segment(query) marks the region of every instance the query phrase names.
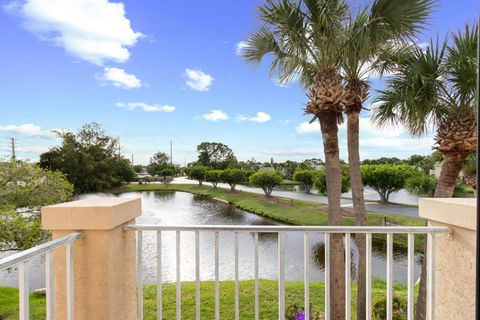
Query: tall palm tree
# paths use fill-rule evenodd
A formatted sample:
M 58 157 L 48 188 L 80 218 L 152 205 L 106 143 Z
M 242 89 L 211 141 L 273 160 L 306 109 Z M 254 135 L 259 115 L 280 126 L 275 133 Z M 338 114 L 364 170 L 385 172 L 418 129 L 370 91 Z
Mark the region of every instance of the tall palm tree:
M 372 5 L 361 8 L 354 18 L 345 26 L 346 41 L 341 65 L 342 75 L 344 82 L 343 105 L 347 118 L 347 138 L 348 160 L 353 206 L 353 211 L 357 225 L 362 226 L 366 225 L 366 215 L 363 184 L 360 168 L 359 139 L 360 133 L 360 112 L 364 109 L 363 104 L 368 98 L 370 89 L 368 78 L 374 72 L 382 73 L 390 64 L 391 54 L 402 52 L 409 38 L 414 37 L 417 32 L 422 29 L 425 22 L 432 9 L 433 1 L 429 0 L 412 0 L 410 1 L 376 1 Z M 359 252 L 357 308 L 357 316 L 358 320 L 365 319 L 366 313 L 366 288 L 365 284 L 366 266 L 366 240 L 364 235 L 356 234 L 356 241 Z
M 452 197 L 456 181 L 463 166 L 468 156 L 476 147 L 477 136 L 476 131 L 475 96 L 476 88 L 476 54 L 478 38 L 477 22 L 473 28 L 466 25 L 464 31 L 453 34 L 453 42 L 448 46 L 447 39 L 442 43 L 430 41 L 429 47 L 425 50 L 417 46 L 411 46 L 410 50 L 397 61 L 396 73 L 388 82 L 388 88 L 380 93 L 376 100 L 376 105 L 373 118 L 380 126 L 386 124 L 403 125 L 414 137 L 425 135 L 429 129 L 435 129 L 435 149 L 443 155 L 443 162 L 434 197 Z M 416 319 L 424 319 L 426 314 L 425 302 L 426 296 L 426 261 L 424 257 L 416 313 Z M 426 242 L 423 247 L 426 254 Z
M 476 64 L 477 26 L 471 27 L 466 25 L 464 31 L 452 34 L 452 44 L 448 46 L 447 39 L 442 43 L 430 41 L 429 47 L 424 50 L 418 46 L 412 46 L 410 51 L 398 62 L 395 75 L 388 81 L 388 88 L 380 93 L 376 99 L 373 119 L 381 126 L 386 124 L 403 125 L 413 137 L 423 136 L 431 129 L 435 129 L 435 149 L 444 156 L 440 175 L 434 197 L 452 197 L 456 181 L 468 155 L 476 148 L 475 92 L 476 76 Z
M 341 81 L 337 68 L 340 57 L 340 32 L 348 12 L 348 6 L 344 0 L 305 0 L 301 1 L 287 0 L 267 0 L 265 5 L 258 7 L 258 15 L 262 25 L 257 31 L 249 36 L 242 54 L 247 62 L 258 63 L 267 55 L 271 55 L 270 68 L 272 76 L 277 76 L 282 83 L 295 79 L 308 91 L 308 102 L 304 112 L 313 116 L 311 122 L 319 120 L 324 147 L 328 200 L 328 219 L 330 225 L 341 225 L 340 197 L 341 193 L 341 170 L 339 158 L 338 135 L 338 123 L 343 122 L 341 106 L 342 90 Z M 330 288 L 331 300 L 331 315 L 333 319 L 345 318 L 344 264 L 342 236 L 331 236 L 331 284 Z

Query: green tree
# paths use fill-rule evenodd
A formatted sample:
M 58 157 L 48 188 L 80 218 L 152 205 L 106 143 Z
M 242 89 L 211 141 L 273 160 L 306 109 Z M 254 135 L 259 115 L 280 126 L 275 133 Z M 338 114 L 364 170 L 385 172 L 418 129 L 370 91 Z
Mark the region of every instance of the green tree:
M 213 187 L 216 188 L 218 183 L 221 182 L 221 177 L 223 170 L 208 170 L 206 173 L 206 178 L 204 179 L 208 182 L 212 183 Z
M 61 172 L 43 169 L 36 165 L 21 161 L 12 161 L 8 162 L 0 162 L 0 250 L 19 249 L 26 249 L 35 245 L 43 241 L 49 237 L 49 233 L 41 229 L 40 214 L 40 207 L 66 201 L 70 199 L 73 193 L 73 187 Z
M 130 160 L 129 160 L 125 158 L 121 158 L 119 159 L 118 159 L 116 164 L 114 173 L 117 180 L 116 184 L 127 183 L 133 181 L 135 178 L 136 174 L 132 165 L 131 164 Z
M 419 173 L 414 167 L 407 165 L 390 165 L 387 164 L 383 165 L 362 165 L 361 169 L 363 181 L 364 184 L 370 186 L 379 194 L 381 203 L 388 203 L 389 197 L 391 193 L 396 192 L 404 188 L 406 180 Z
M 249 179 L 250 184 L 254 185 L 254 186 L 262 188 L 264 192 L 267 197 L 271 195 L 273 188 L 277 186 L 282 182 L 283 178 L 278 173 L 272 172 L 257 172 L 253 174 L 252 174 Z
M 215 169 L 220 169 L 222 170 L 233 166 L 238 162 L 232 150 L 226 145 L 221 143 L 215 142 L 203 142 L 197 146 L 198 159 L 197 163 L 207 167 L 211 167 Z
M 410 193 L 416 195 L 420 197 L 433 197 L 437 183 L 435 176 L 429 175 L 422 172 L 415 175 L 407 179 L 405 183 L 405 189 Z
M 134 165 L 133 168 L 135 172 L 135 173 L 140 174 L 145 170 L 145 166 L 140 164 L 136 165 Z
M 83 126 L 77 133 L 67 132 L 57 132 L 57 134 L 62 140 L 61 145 L 53 148 L 40 156 L 40 167 L 54 170 L 58 170 L 64 173 L 70 183 L 74 185 L 74 189 L 76 193 L 94 192 L 101 191 L 117 186 L 126 178 L 125 173 L 125 167 L 126 163 L 124 158 L 118 154 L 118 141 L 110 136 L 106 135 L 104 131 L 98 123 L 90 123 Z
M 298 170 L 300 171 L 296 171 L 293 177 L 294 180 L 299 182 L 302 183 L 305 188 L 306 193 L 310 193 L 314 183 L 316 177 L 318 173 L 318 171 L 312 170 Z
M 328 193 L 327 182 L 326 173 L 324 169 L 320 169 L 322 170 L 318 170 L 314 181 L 313 186 L 321 195 L 327 195 L 328 197 Z M 344 165 L 342 167 L 342 187 L 341 192 L 344 193 L 349 191 L 350 187 L 350 181 L 348 169 L 348 166 Z
M 239 184 L 243 183 L 247 181 L 247 177 L 244 171 L 239 169 L 225 169 L 221 174 L 221 181 L 225 183 L 229 184 L 231 192 L 235 191 L 236 185 Z
M 202 166 L 193 166 L 189 168 L 188 173 L 188 177 L 191 179 L 197 180 L 199 185 L 202 185 L 205 180 L 207 171 L 208 171 L 206 167 Z

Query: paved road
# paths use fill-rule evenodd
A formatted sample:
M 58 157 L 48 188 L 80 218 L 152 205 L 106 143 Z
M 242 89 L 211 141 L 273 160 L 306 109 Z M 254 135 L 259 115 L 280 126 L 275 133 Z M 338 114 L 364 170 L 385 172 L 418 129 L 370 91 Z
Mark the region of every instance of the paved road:
M 366 207 L 367 211 L 374 212 L 378 212 L 396 215 L 400 216 L 418 218 L 418 207 L 395 204 L 383 204 L 376 202 L 367 202 Z M 276 190 L 271 193 L 274 196 L 310 201 L 324 204 L 328 204 L 328 200 L 327 197 L 314 194 L 310 194 L 299 192 Z M 238 185 L 236 189 L 253 193 L 264 194 L 263 190 L 260 188 L 251 187 L 242 185 Z M 196 180 L 190 180 L 185 177 L 178 177 L 180 178 L 175 178 L 173 183 L 188 184 L 196 183 Z M 349 199 L 341 198 L 342 207 L 351 207 L 353 202 Z M 225 188 L 229 188 L 228 184 L 219 183 L 217 187 Z M 212 184 L 204 182 L 207 186 Z

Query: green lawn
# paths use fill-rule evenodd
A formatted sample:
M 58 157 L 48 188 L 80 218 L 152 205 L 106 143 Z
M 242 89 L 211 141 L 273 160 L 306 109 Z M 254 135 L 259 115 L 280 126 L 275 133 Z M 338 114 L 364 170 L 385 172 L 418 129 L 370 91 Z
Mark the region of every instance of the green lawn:
M 251 193 L 242 191 L 232 193 L 228 189 L 216 188 L 209 186 L 202 186 L 190 184 L 172 184 L 168 185 L 158 184 L 150 184 L 138 185 L 129 184 L 110 191 L 117 193 L 133 191 L 181 191 L 223 200 L 233 204 L 237 207 L 246 211 L 250 212 L 282 222 L 294 225 L 299 225 L 322 226 L 328 224 L 328 216 L 326 212 L 318 208 L 322 206 L 319 203 L 294 199 L 292 208 L 288 201 L 277 204 L 260 194 Z M 383 213 L 367 213 L 368 224 L 374 226 L 383 225 L 383 217 L 387 217 L 388 223 L 393 225 L 416 226 L 424 226 L 425 222 L 423 219 L 404 217 Z M 407 243 L 407 236 L 394 236 L 394 242 L 397 247 L 406 247 Z M 355 224 L 354 218 L 345 216 L 342 219 L 342 225 L 351 226 Z M 423 251 L 423 246 L 422 241 L 416 241 L 416 251 Z M 383 240 L 385 236 L 380 235 L 374 237 L 374 240 Z M 418 236 L 419 240 L 423 237 Z
M 277 282 L 273 280 L 260 280 L 259 303 L 260 319 L 278 319 L 277 300 Z M 0 287 L 0 319 L 5 320 L 18 319 L 18 289 Z M 254 281 L 240 281 L 240 319 L 254 319 Z M 220 301 L 221 319 L 234 319 L 234 283 L 230 281 L 222 281 L 220 285 Z M 203 281 L 201 285 L 201 319 L 214 319 L 214 281 Z M 182 287 L 182 319 L 194 319 L 195 311 L 195 282 L 183 282 Z M 163 319 L 175 319 L 175 283 L 163 284 Z M 286 282 L 286 296 L 287 308 L 295 304 L 303 308 L 304 298 L 304 287 L 303 282 Z M 310 300 L 312 307 L 312 312 L 322 315 L 324 303 L 324 282 L 316 282 L 310 284 Z M 145 285 L 144 290 L 144 305 L 145 319 L 156 319 L 156 285 Z M 31 295 L 30 301 L 31 305 L 31 320 L 45 319 L 45 298 L 37 295 Z M 384 281 L 376 280 L 372 283 L 374 302 L 384 296 L 386 287 Z M 406 287 L 395 283 L 394 288 L 396 296 L 406 299 Z M 356 286 L 352 287 L 352 312 L 356 307 Z

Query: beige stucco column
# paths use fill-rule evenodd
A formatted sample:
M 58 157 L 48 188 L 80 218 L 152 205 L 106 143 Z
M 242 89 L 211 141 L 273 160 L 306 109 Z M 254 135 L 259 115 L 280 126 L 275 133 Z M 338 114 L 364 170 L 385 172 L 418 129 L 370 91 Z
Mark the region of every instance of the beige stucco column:
M 136 319 L 136 260 L 135 233 L 123 231 L 123 226 L 128 223 L 134 223 L 135 219 L 141 212 L 141 198 L 124 198 L 108 197 L 110 198 L 87 199 L 43 207 L 41 211 L 43 229 L 52 230 L 53 239 L 74 232 L 81 232 L 84 236 L 75 242 L 73 247 L 74 265 L 74 311 L 76 320 L 89 320 L 98 319 L 113 320 L 126 319 L 131 320 Z M 54 254 L 55 319 L 66 319 L 66 272 L 65 249 L 58 249 Z
M 475 320 L 475 261 L 476 239 L 476 199 L 455 198 L 441 199 L 427 199 L 420 199 L 419 208 L 421 216 L 428 219 L 428 226 L 441 226 L 448 227 L 451 231 L 447 234 L 439 234 L 436 239 L 435 262 L 435 313 L 436 319 L 463 320 Z

